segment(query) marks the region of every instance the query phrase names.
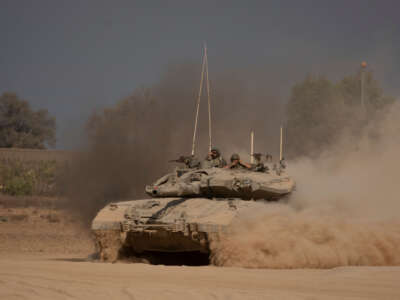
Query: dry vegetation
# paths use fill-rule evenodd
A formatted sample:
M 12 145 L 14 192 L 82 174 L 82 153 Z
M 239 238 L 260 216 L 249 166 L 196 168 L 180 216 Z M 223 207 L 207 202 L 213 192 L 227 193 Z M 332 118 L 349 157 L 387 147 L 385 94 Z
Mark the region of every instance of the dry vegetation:
M 93 252 L 93 245 L 89 231 L 83 225 L 78 218 L 65 209 L 65 204 L 64 199 L 43 197 L 20 197 L 0 196 L 0 253 L 17 253 L 78 254 L 86 256 Z

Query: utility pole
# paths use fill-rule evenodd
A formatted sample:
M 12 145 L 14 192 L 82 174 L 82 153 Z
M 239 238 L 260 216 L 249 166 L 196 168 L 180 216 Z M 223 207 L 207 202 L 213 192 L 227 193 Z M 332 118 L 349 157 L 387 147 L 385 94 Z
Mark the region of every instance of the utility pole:
M 365 70 L 367 66 L 367 64 L 364 60 L 361 64 L 361 106 L 363 111 L 365 111 Z

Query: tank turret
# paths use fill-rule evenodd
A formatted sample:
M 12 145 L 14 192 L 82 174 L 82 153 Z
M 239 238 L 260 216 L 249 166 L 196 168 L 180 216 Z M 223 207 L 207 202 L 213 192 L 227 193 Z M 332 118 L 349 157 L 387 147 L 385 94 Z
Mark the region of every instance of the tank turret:
M 294 182 L 287 174 L 280 169 L 273 170 L 266 172 L 265 168 L 262 172 L 250 170 L 234 170 L 226 168 L 211 168 L 209 169 L 198 169 L 194 170 L 190 169 L 183 172 L 178 170 L 161 178 L 151 185 L 146 186 L 146 193 L 150 196 L 155 198 L 164 197 L 196 197 L 219 198 L 237 198 L 245 200 L 256 200 L 260 199 L 267 200 L 275 200 L 291 192 L 294 187 Z

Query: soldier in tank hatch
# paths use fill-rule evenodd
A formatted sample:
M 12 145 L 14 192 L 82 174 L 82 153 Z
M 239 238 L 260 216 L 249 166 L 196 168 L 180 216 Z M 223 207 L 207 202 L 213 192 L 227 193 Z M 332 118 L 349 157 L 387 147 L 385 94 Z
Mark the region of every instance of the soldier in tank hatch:
M 250 170 L 252 167 L 251 165 L 241 161 L 241 160 L 239 155 L 235 153 L 236 154 L 232 154 L 230 161 L 232 162 L 228 165 L 224 167 L 226 168 L 233 169 L 246 169 Z
M 262 154 L 260 153 L 255 153 L 251 155 L 254 157 L 255 163 L 252 167 L 253 170 L 257 172 L 268 172 L 268 167 L 266 167 L 262 161 Z
M 225 167 L 227 164 L 225 160 L 222 156 L 221 153 L 218 148 L 214 147 L 213 147 L 210 152 L 202 163 L 202 168 L 210 168 L 214 167 L 221 168 Z

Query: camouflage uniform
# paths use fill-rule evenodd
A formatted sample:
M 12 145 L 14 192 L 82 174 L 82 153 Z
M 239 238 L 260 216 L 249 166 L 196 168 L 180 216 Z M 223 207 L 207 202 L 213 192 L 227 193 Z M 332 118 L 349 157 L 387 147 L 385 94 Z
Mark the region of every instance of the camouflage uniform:
M 207 158 L 203 161 L 202 166 L 202 168 L 209 168 L 216 167 L 221 168 L 225 166 L 226 166 L 226 161 L 220 156 L 214 159 L 211 159 Z
M 244 166 L 239 162 L 237 164 L 233 165 L 232 165 L 228 168 L 233 169 L 248 169 L 248 168 Z
M 214 148 L 210 151 L 214 151 L 217 152 L 217 157 L 213 158 L 209 155 L 207 155 L 206 159 L 202 162 L 201 167 L 204 168 L 210 168 L 214 167 L 221 168 L 225 167 L 227 164 L 225 160 L 221 155 L 220 151 L 216 148 Z
M 265 164 L 261 162 L 258 162 L 257 164 L 253 166 L 253 170 L 257 172 L 268 172 L 268 170 L 269 170 L 267 166 L 263 165 Z
M 244 169 L 248 170 L 251 168 L 244 165 L 240 162 L 240 156 L 236 153 L 231 156 L 231 164 L 227 167 L 230 169 Z M 235 164 L 232 163 L 236 160 L 239 161 Z
M 199 168 L 200 166 L 200 162 L 197 158 L 193 157 L 191 157 L 185 160 L 185 165 L 189 168 Z

